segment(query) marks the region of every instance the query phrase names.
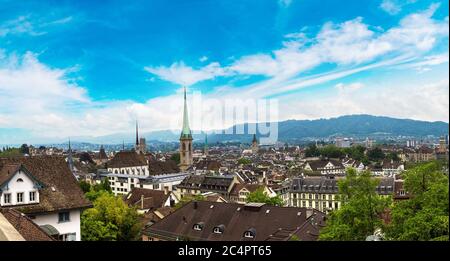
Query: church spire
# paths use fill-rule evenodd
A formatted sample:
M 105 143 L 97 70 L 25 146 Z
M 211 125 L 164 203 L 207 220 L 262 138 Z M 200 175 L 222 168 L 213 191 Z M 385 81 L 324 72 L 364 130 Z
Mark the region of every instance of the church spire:
M 205 133 L 205 138 L 204 151 L 204 155 L 207 156 L 208 156 L 208 148 L 209 150 L 208 145 L 208 140 L 207 133 Z
M 189 120 L 187 106 L 186 91 L 186 87 L 184 87 L 184 103 L 183 120 L 182 131 L 180 139 L 181 138 L 191 138 L 191 131 L 189 127 Z
M 136 119 L 136 146 L 139 145 L 139 141 L 138 128 L 138 122 Z
M 74 173 L 74 166 L 72 154 L 71 143 L 70 139 L 69 137 L 68 148 L 68 156 L 67 161 L 69 168 L 72 173 Z

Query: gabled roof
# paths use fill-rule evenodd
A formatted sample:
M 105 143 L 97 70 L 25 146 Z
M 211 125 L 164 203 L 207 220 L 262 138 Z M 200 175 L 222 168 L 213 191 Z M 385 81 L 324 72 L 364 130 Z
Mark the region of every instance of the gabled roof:
M 155 209 L 163 207 L 169 196 L 169 194 L 165 194 L 165 192 L 160 190 L 147 189 L 141 188 L 137 188 L 135 187 L 124 197 L 125 201 L 128 205 L 135 206 L 141 209 L 142 205 L 142 196 L 143 198 L 143 205 L 144 205 L 143 209 Z
M 0 208 L 0 213 L 15 229 L 26 241 L 54 241 L 54 239 L 44 231 L 44 230 L 25 215 L 16 210 L 12 209 L 4 208 Z M 1 235 L 1 229 L 0 232 Z
M 11 206 L 10 208 L 15 208 L 22 212 L 27 214 L 32 213 L 49 212 L 72 209 L 89 207 L 93 205 L 85 197 L 76 179 L 71 172 L 64 157 L 54 156 L 34 156 L 34 157 L 0 158 L 0 169 L 7 165 L 14 164 L 22 164 L 29 172 L 34 177 L 44 185 L 39 191 L 39 203 L 30 205 Z
M 247 231 L 252 231 L 255 237 L 251 240 L 258 241 L 266 240 L 274 236 L 279 230 L 292 231 L 298 231 L 310 222 L 311 226 L 305 231 L 294 233 L 302 240 L 317 240 L 317 236 L 319 232 L 319 223 L 323 221 L 325 214 L 316 210 L 308 210 L 304 208 L 284 207 L 280 207 L 264 205 L 246 205 L 231 203 L 209 202 L 202 201 L 198 202 L 191 202 L 144 230 L 144 234 L 169 240 L 183 239 L 207 241 L 238 241 L 249 240 L 242 236 Z M 224 231 L 220 234 L 213 233 L 213 229 L 220 226 Z M 203 228 L 199 231 L 193 229 L 195 224 L 202 224 Z M 309 212 L 312 216 L 307 216 Z
M 107 163 L 107 167 L 110 168 L 118 168 L 131 167 L 142 166 L 146 166 L 148 165 L 143 155 L 139 154 L 138 154 L 134 151 L 121 151 L 117 153 L 116 153 L 112 159 Z
M 5 183 L 9 181 L 18 171 L 22 171 L 23 172 L 36 183 L 41 187 L 44 185 L 26 169 L 22 163 L 13 163 L 11 164 L 5 164 L 2 168 L 0 165 L 0 188 Z

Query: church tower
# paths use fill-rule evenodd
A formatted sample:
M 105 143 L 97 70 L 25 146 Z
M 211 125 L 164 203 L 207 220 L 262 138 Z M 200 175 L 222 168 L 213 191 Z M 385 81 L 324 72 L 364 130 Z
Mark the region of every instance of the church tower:
M 209 153 L 208 150 L 209 150 L 208 143 L 208 138 L 206 133 L 205 132 L 205 137 L 204 152 L 204 156 L 207 157 Z
M 185 171 L 192 166 L 193 162 L 193 151 L 192 142 L 193 140 L 190 128 L 189 129 L 188 113 L 187 109 L 186 92 L 186 88 L 184 88 L 184 103 L 183 120 L 182 131 L 180 137 L 180 149 L 179 147 L 180 155 L 180 169 L 181 171 Z
M 138 123 L 136 120 L 136 134 L 135 149 L 136 153 L 141 154 L 145 154 L 146 152 L 146 142 L 145 138 L 139 138 L 138 129 Z
M 256 154 L 258 151 L 258 142 L 256 138 L 256 133 L 255 135 L 254 133 L 252 142 L 252 146 L 251 148 L 253 153 Z

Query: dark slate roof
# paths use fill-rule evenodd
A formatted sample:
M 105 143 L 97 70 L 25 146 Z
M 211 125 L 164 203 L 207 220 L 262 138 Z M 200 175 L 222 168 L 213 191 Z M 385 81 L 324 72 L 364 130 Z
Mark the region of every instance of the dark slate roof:
M 172 160 L 162 161 L 158 161 L 154 159 L 152 156 L 149 165 L 149 171 L 150 175 L 158 175 L 172 173 L 176 173 L 180 172 L 180 170 L 176 162 Z
M 32 213 L 49 212 L 55 211 L 89 207 L 93 205 L 85 197 L 75 178 L 71 172 L 64 158 L 65 157 L 53 156 L 34 156 L 34 157 L 0 158 L 0 169 L 3 169 L 3 166 L 13 164 L 21 163 L 25 167 L 27 171 L 43 185 L 43 188 L 39 189 L 39 198 L 40 202 L 36 204 L 30 204 L 18 206 L 13 206 L 10 208 L 15 208 L 26 214 Z
M 131 206 L 135 206 L 141 208 L 141 203 L 142 195 L 144 198 L 144 209 L 154 209 L 161 208 L 166 201 L 170 194 L 165 194 L 165 192 L 160 190 L 147 189 L 134 187 L 128 194 L 124 196 L 124 199 L 127 204 Z
M 144 230 L 144 234 L 168 240 L 185 239 L 191 240 L 212 241 L 238 241 L 247 240 L 262 241 L 272 239 L 280 234 L 279 230 L 290 231 L 299 237 L 301 241 L 310 240 L 316 240 L 320 227 L 324 225 L 324 218 L 325 214 L 316 210 L 306 210 L 305 208 L 283 207 L 270 206 L 266 205 L 258 206 L 253 206 L 231 203 L 209 202 L 201 201 L 199 202 L 191 202 Z M 255 235 L 255 239 L 248 239 L 243 237 L 244 233 L 249 230 L 253 231 Z M 218 234 L 213 233 L 213 229 L 220 226 L 223 227 L 223 234 Z M 203 224 L 203 229 L 199 231 L 193 229 L 195 224 Z M 283 235 L 281 240 L 286 240 L 291 236 L 287 235 Z M 307 211 L 313 214 L 307 218 Z M 309 222 L 311 226 L 307 225 Z
M 199 189 L 203 191 L 210 191 L 227 192 L 231 185 L 233 181 L 233 176 L 218 176 L 196 175 L 192 175 L 186 178 L 176 187 L 180 188 L 195 189 Z
M 345 177 L 337 177 L 333 179 L 326 177 L 300 177 L 298 178 L 294 178 L 292 182 L 290 191 L 297 193 L 307 193 L 330 194 L 337 194 L 339 191 L 337 181 L 341 178 Z M 383 195 L 391 195 L 394 191 L 394 178 L 382 177 L 384 178 L 376 178 L 380 181 L 376 189 L 376 193 Z
M 203 159 L 201 160 L 195 164 L 196 169 L 199 169 L 204 170 L 204 169 L 208 170 L 212 170 L 217 171 L 219 170 L 221 166 L 220 162 L 216 160 L 207 159 Z
M 322 194 L 338 193 L 338 186 L 336 178 L 332 179 L 327 177 L 301 177 L 297 178 L 294 178 L 291 185 L 291 192 L 304 193 L 304 192 L 311 193 L 324 193 Z
M 55 239 L 48 235 L 44 230 L 25 215 L 16 210 L 7 208 L 0 208 L 0 212 L 17 231 L 26 241 L 54 241 Z
M 140 154 L 138 154 L 134 151 L 121 151 L 117 153 L 116 153 L 112 159 L 107 163 L 108 168 L 120 168 L 127 167 L 144 166 L 148 165 L 146 160 L 144 156 Z

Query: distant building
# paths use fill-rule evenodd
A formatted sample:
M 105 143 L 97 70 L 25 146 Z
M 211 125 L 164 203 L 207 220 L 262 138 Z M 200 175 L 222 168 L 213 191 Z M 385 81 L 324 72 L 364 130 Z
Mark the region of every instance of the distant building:
M 147 152 L 146 143 L 146 139 L 143 137 L 139 138 L 138 127 L 138 123 L 136 120 L 136 134 L 135 149 L 136 153 L 141 154 L 145 154 Z
M 112 159 L 107 163 L 107 170 L 112 173 L 117 174 L 128 174 L 140 176 L 149 176 L 149 166 L 147 161 L 144 156 L 144 155 L 136 153 L 135 151 L 121 151 L 116 153 Z
M 231 203 L 225 203 L 201 201 L 192 201 L 163 219 L 145 229 L 143 237 L 143 241 L 177 241 L 181 240 L 196 241 L 287 241 L 294 237 L 301 241 L 314 241 L 318 239 L 319 231 L 325 224 L 325 214 L 319 211 L 310 209 L 269 206 L 261 203 L 252 203 L 244 205 Z
M 344 175 L 346 170 L 342 163 L 338 161 L 334 160 L 316 160 L 314 161 L 309 161 L 305 163 L 304 170 L 307 171 L 311 172 L 315 174 L 328 175 L 330 174 L 335 175 Z
M 173 207 L 179 202 L 177 197 L 173 193 L 169 191 L 168 186 L 163 190 L 156 190 L 140 188 L 134 187 L 128 194 L 124 196 L 124 200 L 129 206 L 136 207 L 138 213 L 145 213 L 159 209 L 165 207 Z
M 272 197 L 276 197 L 277 195 L 271 188 L 266 185 L 250 184 L 244 184 L 236 183 L 238 184 L 234 184 L 232 189 L 230 193 L 230 201 L 233 202 L 237 203 L 244 204 L 247 202 L 247 198 L 250 193 L 254 192 L 258 189 L 262 189 L 264 194 L 272 198 Z
M 197 175 L 192 175 L 185 178 L 177 187 L 177 197 L 182 198 L 185 196 L 192 196 L 199 195 L 205 192 L 212 192 L 217 193 L 226 199 L 229 199 L 230 193 L 235 183 L 239 183 L 235 176 L 219 176 Z
M 252 145 L 251 149 L 253 154 L 257 154 L 259 149 L 258 146 L 258 141 L 256 137 L 256 134 L 253 135 Z
M 336 147 L 343 148 L 347 148 L 351 146 L 351 140 L 347 138 L 341 138 L 339 137 L 335 139 L 335 143 Z

